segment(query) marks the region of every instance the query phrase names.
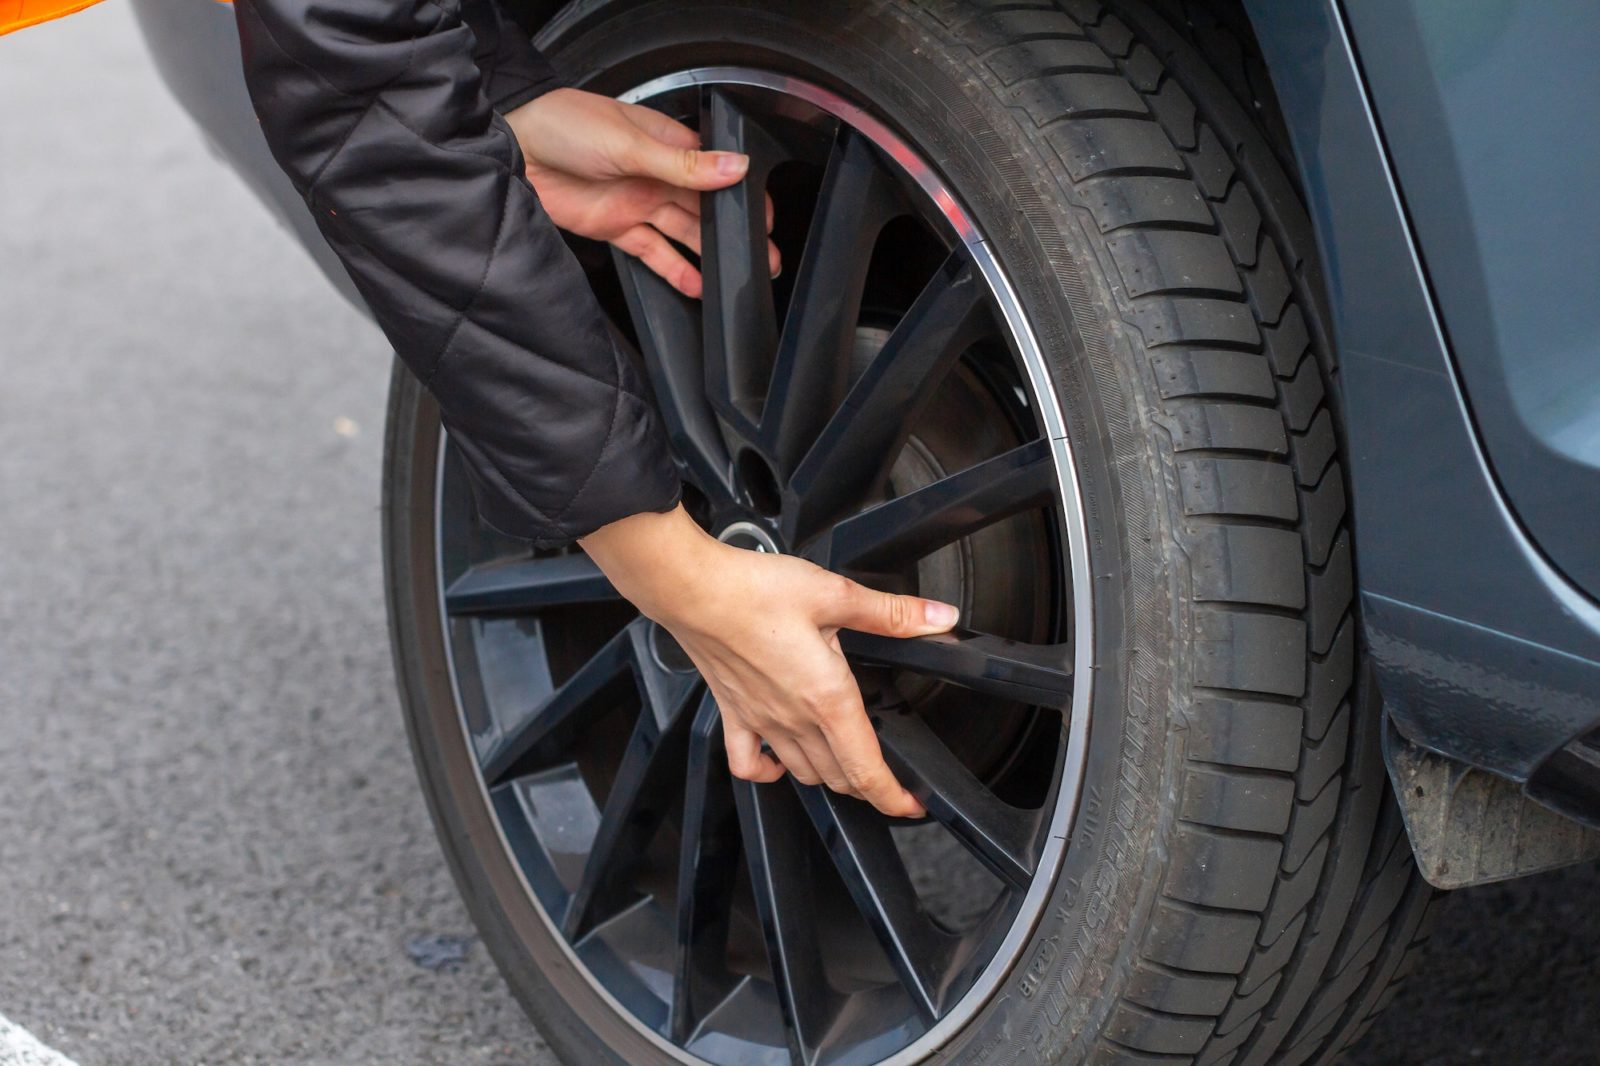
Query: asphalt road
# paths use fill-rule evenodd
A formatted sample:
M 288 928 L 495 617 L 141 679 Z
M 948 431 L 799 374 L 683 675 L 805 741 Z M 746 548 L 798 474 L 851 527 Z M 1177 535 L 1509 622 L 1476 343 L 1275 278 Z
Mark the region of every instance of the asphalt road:
M 209 156 L 151 71 L 126 8 L 112 4 L 0 41 L 0 555 L 0 1013 L 85 1066 L 112 1064 L 374 1063 L 555 1063 L 475 943 L 457 972 L 426 971 L 405 950 L 414 937 L 470 934 L 417 792 L 398 714 L 384 633 L 377 541 L 378 472 L 387 360 L 381 336 L 340 301 L 237 181 Z M 1600 871 L 1593 867 L 1455 895 L 1417 972 L 1350 1062 L 1362 1065 L 1596 1062 Z

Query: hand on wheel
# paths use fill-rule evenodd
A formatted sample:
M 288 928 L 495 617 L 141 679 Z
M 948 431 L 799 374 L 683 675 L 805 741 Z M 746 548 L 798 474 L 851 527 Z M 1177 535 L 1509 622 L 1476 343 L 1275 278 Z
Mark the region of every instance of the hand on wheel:
M 924 809 L 894 777 L 885 763 L 855 679 L 841 651 L 837 631 L 841 627 L 901 638 L 947 631 L 955 620 L 955 609 L 942 603 L 875 591 L 795 557 L 764 554 L 719 544 L 712 565 L 717 576 L 705 599 L 662 620 L 698 666 L 721 710 L 730 769 L 737 778 L 771 782 L 787 771 L 804 784 L 823 784 L 835 791 L 869 801 L 886 815 L 921 816 Z
M 898 782 L 886 764 L 853 674 L 838 645 L 838 629 L 847 628 L 896 637 L 912 637 L 948 631 L 956 621 L 957 609 L 937 601 L 878 592 L 794 556 L 759 553 L 723 544 L 704 534 L 680 508 L 665 514 L 646 512 L 612 523 L 583 539 L 583 546 L 620 592 L 673 634 L 698 668 L 719 704 L 731 773 L 744 780 L 771 782 L 787 771 L 798 780 L 866 800 L 885 814 L 913 818 L 925 813 L 920 803 Z
M 728 187 L 744 178 L 749 158 L 739 153 L 700 150 L 697 133 L 661 112 L 581 90 L 562 88 L 544 94 L 504 115 L 524 154 L 527 176 L 553 222 L 572 233 L 608 242 L 635 257 L 685 295 L 699 298 L 703 283 L 699 272 L 672 242 L 700 254 L 700 192 Z M 769 267 L 775 277 L 780 267 L 778 248 L 768 241 Z M 770 196 L 766 204 L 768 232 L 773 225 Z

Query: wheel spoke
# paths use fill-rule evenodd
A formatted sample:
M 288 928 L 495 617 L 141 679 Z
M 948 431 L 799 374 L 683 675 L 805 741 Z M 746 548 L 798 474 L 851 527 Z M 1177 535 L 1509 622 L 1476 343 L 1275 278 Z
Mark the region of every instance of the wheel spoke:
M 732 499 L 728 454 L 705 394 L 704 346 L 700 308 L 635 258 L 614 250 L 613 257 L 661 417 L 671 444 L 683 463 L 689 478 L 711 497 Z
M 833 528 L 817 549 L 829 569 L 851 568 L 865 571 L 902 568 L 969 534 L 1052 499 L 1057 477 L 1048 440 L 1036 440 L 850 517 Z
M 709 691 L 702 699 L 689 734 L 678 884 L 676 975 L 671 1017 L 672 1038 L 687 1045 L 699 1023 L 732 991 L 736 983 L 724 965 L 734 884 L 734 865 L 738 860 L 740 845 L 738 818 L 721 738 L 720 714 Z
M 761 432 L 781 476 L 790 472 L 843 398 L 871 255 L 882 227 L 904 208 L 899 192 L 867 138 L 845 125 L 838 132 L 825 171 L 791 297 L 763 410 Z
M 611 601 L 620 598 L 611 583 L 586 554 L 574 553 L 474 567 L 453 582 L 445 593 L 446 611 L 453 615 L 519 614 L 546 607 Z
M 813 902 L 814 889 L 807 839 L 812 829 L 790 782 L 781 780 L 765 785 L 735 780 L 734 789 L 751 883 L 793 1062 L 806 1065 L 816 1061 L 821 1039 L 838 1007 L 838 996 L 828 984 L 816 931 L 817 914 Z
M 706 149 L 741 151 L 751 157 L 746 178 L 728 188 L 702 194 L 702 259 L 706 396 L 725 424 L 745 440 L 755 440 L 760 398 L 776 347 L 777 330 L 773 293 L 768 267 L 765 198 L 766 175 L 783 154 L 778 144 L 726 94 L 711 89 L 702 99 L 701 139 Z
M 655 717 L 659 730 L 663 732 L 686 688 L 695 683 L 695 674 L 669 672 L 658 664 L 649 647 L 651 622 L 640 617 L 627 625 L 555 690 L 489 753 L 482 764 L 485 782 L 491 788 L 540 764 L 551 761 L 572 741 L 575 734 L 611 709 L 632 690 L 638 694 L 642 717 Z
M 683 712 L 693 693 L 693 688 L 680 688 L 670 706 L 642 709 L 609 791 L 581 880 L 571 898 L 561 927 L 569 941 L 576 942 L 596 924 L 623 911 L 639 897 L 626 882 L 665 817 L 673 792 L 678 788 L 688 742 L 687 716 Z
M 1073 680 L 1069 645 L 1061 644 L 1030 644 L 958 628 L 950 633 L 910 639 L 894 638 L 848 630 L 838 632 L 845 655 L 872 664 L 894 667 L 941 679 L 988 695 L 1064 709 L 1070 700 Z
M 901 320 L 796 468 L 789 487 L 796 504 L 785 513 L 786 532 L 792 544 L 801 542 L 859 506 L 884 480 L 912 424 L 950 363 L 979 337 L 986 314 L 982 284 L 963 251 L 952 253 Z
M 861 801 L 841 796 L 819 786 L 796 786 L 802 800 L 854 902 L 884 950 L 917 1010 L 929 1024 L 941 1015 L 944 983 L 950 969 L 955 939 L 935 925 L 924 908 L 891 835 L 886 819 Z
M 1014 888 L 1025 888 L 1031 881 L 1038 863 L 1034 844 L 1038 813 L 1006 804 L 977 779 L 921 719 L 905 714 L 888 714 L 879 720 L 879 737 L 886 760 L 899 779 L 926 807 L 930 816 L 950 830 L 953 835 L 1000 878 Z

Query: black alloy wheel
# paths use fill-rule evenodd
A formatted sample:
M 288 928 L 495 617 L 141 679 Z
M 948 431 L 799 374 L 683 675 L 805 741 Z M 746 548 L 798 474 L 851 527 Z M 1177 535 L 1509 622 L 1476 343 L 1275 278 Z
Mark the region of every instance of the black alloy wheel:
M 681 648 L 622 599 L 579 549 L 536 550 L 483 524 L 433 403 L 403 367 L 393 381 L 385 477 L 385 556 L 396 669 L 421 782 L 463 900 L 512 990 L 555 1050 L 569 1063 L 896 1066 L 927 1061 L 1328 1063 L 1363 1030 L 1420 938 L 1431 894 L 1416 876 L 1377 752 L 1377 703 L 1359 683 L 1359 643 L 1334 373 L 1310 228 L 1239 23 L 1132 0 L 572 0 L 541 32 L 540 43 L 581 86 L 647 104 L 697 127 L 706 146 L 749 152 L 753 167 L 739 186 L 702 197 L 704 300 L 687 300 L 634 261 L 574 241 L 619 342 L 650 386 L 684 476 L 684 505 L 709 533 L 748 550 L 792 553 L 877 588 L 957 603 L 962 623 L 953 635 L 909 641 L 840 633 L 889 764 L 930 812 L 911 823 L 818 788 L 730 779 L 715 704 Z M 784 272 L 766 277 L 764 194 L 771 194 Z
M 446 443 L 440 469 L 440 576 L 453 665 L 488 801 L 533 897 L 590 978 L 656 1036 L 711 1063 L 882 1061 L 925 1036 L 970 993 L 1044 901 L 1030 892 L 1079 783 L 1069 753 L 1075 683 L 1064 454 L 1032 389 L 1031 340 L 1017 337 L 998 265 L 933 171 L 880 123 L 815 85 L 749 68 L 680 71 L 628 94 L 700 127 L 706 145 L 750 153 L 749 179 L 704 201 L 704 301 L 689 301 L 626 256 L 597 271 L 596 289 L 611 296 L 621 341 L 642 359 L 680 463 L 690 513 L 723 541 L 758 551 L 791 552 L 880 588 L 935 596 L 960 605 L 964 623 L 951 637 L 907 640 L 841 633 L 890 764 L 930 811 L 924 825 L 900 825 L 861 802 L 792 780 L 755 786 L 728 776 L 716 704 L 666 630 L 635 614 L 579 549 L 532 553 L 485 533 Z M 771 189 L 790 273 L 768 283 L 763 189 Z

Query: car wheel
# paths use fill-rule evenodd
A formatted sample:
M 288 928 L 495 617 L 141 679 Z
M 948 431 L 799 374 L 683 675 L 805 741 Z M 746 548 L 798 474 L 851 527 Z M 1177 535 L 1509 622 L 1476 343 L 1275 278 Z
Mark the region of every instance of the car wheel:
M 888 759 L 930 813 L 906 824 L 818 788 L 730 780 L 713 702 L 672 637 L 629 607 L 578 549 L 536 551 L 483 524 L 433 404 L 403 368 L 395 372 L 386 463 L 386 568 L 396 660 L 416 761 L 450 864 L 487 947 L 550 1044 L 570 1063 L 771 1063 L 1327 1061 L 1361 1032 L 1420 937 L 1432 893 L 1417 878 L 1377 753 L 1377 701 L 1362 685 L 1334 377 L 1305 209 L 1208 26 L 1144 7 L 882 0 L 772 4 L 721 0 L 579 0 L 542 31 L 541 44 L 585 87 L 639 101 L 698 126 L 705 146 L 749 152 L 750 179 L 703 199 L 705 300 L 684 300 L 636 263 L 579 248 L 622 346 L 644 367 L 684 474 L 686 508 L 715 536 L 754 550 L 794 552 L 872 585 L 958 603 L 963 624 L 952 637 L 906 641 L 842 633 Z M 772 195 L 785 272 L 766 278 L 762 190 Z

